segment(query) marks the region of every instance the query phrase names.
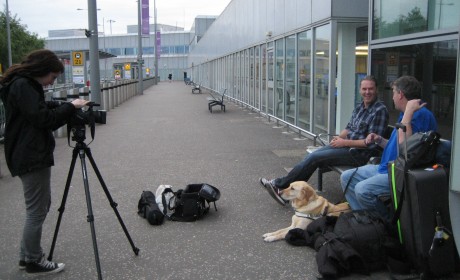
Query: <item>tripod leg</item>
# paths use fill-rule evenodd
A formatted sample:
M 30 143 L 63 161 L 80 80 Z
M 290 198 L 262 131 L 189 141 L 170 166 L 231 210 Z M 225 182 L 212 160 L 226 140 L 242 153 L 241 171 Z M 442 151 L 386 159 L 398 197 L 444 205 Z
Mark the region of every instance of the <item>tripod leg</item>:
M 90 149 L 87 147 L 85 151 L 92 166 L 104 191 L 108 199 L 110 204 L 114 211 L 123 230 L 130 244 L 135 255 L 138 255 L 140 249 L 136 247 L 123 221 L 117 209 L 118 204 L 113 200 L 109 191 L 102 177 L 101 173 L 100 173 L 92 156 Z
M 75 167 L 78 150 L 75 148 L 73 151 L 71 163 L 68 173 L 68 174 L 65 187 L 63 196 L 60 207 L 58 209 L 59 214 L 52 241 L 50 252 L 48 256 L 48 260 L 52 262 L 53 255 L 58 233 L 60 226 L 62 218 L 62 216 L 65 210 L 65 206 L 73 174 L 73 172 Z
M 81 160 L 82 169 L 84 185 L 88 213 L 87 220 L 90 224 L 91 233 L 92 237 L 94 253 L 95 254 L 96 266 L 98 274 L 98 279 L 102 279 L 101 267 L 100 264 L 97 244 L 95 228 L 94 223 L 94 216 L 92 211 L 92 207 L 88 181 L 87 170 L 85 160 L 85 154 L 86 148 L 84 148 L 78 152 Z

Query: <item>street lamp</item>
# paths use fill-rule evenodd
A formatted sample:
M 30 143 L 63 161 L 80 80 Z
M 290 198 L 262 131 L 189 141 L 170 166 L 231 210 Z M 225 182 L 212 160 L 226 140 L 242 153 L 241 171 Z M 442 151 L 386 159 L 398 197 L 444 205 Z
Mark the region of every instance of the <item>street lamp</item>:
M 143 72 L 142 67 L 143 63 L 142 54 L 142 19 L 141 21 L 142 13 L 142 9 L 141 0 L 137 0 L 138 4 L 138 54 L 137 58 L 138 64 L 138 94 L 141 95 L 143 94 Z
M 90 76 L 91 101 L 101 104 L 100 81 L 99 56 L 98 36 L 97 17 L 97 11 L 101 11 L 98 8 L 97 10 L 96 1 L 92 0 L 88 0 L 88 29 L 89 31 L 87 35 L 89 39 L 89 52 L 91 69 Z M 101 275 L 100 270 L 100 265 L 97 267 L 98 275 Z M 77 8 L 77 10 L 87 10 L 85 9 Z
M 109 22 L 110 28 L 110 33 L 112 36 L 112 23 L 117 21 L 110 19 L 106 21 Z
M 155 49 L 154 62 L 154 74 L 155 78 L 154 80 L 154 84 L 157 85 L 158 81 L 158 57 L 159 51 L 157 50 L 158 46 L 157 35 L 157 17 L 156 4 L 156 0 L 154 0 L 154 34 L 155 46 L 154 51 Z

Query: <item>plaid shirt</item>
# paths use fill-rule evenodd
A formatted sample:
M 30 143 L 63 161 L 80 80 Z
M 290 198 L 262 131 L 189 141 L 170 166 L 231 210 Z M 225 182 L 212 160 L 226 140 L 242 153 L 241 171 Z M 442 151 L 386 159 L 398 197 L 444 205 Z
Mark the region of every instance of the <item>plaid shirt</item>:
M 369 133 L 375 133 L 382 136 L 385 130 L 388 125 L 389 118 L 389 114 L 387 109 L 383 102 L 377 100 L 367 108 L 364 107 L 364 102 L 362 102 L 355 108 L 353 112 L 350 120 L 346 127 L 348 131 L 347 138 L 351 140 L 365 139 Z M 369 147 L 373 149 L 374 144 Z

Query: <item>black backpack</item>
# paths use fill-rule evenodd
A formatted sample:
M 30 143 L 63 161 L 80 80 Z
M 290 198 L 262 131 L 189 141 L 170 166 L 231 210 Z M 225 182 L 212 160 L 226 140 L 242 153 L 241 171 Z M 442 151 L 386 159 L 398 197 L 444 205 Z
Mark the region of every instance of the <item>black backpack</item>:
M 217 210 L 215 203 L 220 197 L 220 191 L 216 188 L 208 184 L 188 184 L 185 189 L 181 189 L 174 193 L 175 195 L 175 199 L 170 201 L 174 201 L 174 205 L 169 206 L 174 212 L 169 218 L 174 221 L 179 221 L 188 222 L 195 221 L 199 219 L 208 213 L 210 208 L 209 204 L 213 201 L 216 212 Z
M 141 217 L 146 218 L 151 225 L 160 225 L 163 223 L 164 217 L 163 213 L 160 210 L 157 204 L 155 199 L 155 195 L 150 191 L 143 191 L 139 200 L 138 205 L 138 213 Z
M 375 212 L 363 210 L 357 210 L 342 214 L 338 217 L 333 230 L 338 239 L 350 245 L 361 256 L 363 261 L 366 266 L 368 271 L 372 271 L 384 268 L 386 265 L 386 248 L 389 236 L 387 223 Z

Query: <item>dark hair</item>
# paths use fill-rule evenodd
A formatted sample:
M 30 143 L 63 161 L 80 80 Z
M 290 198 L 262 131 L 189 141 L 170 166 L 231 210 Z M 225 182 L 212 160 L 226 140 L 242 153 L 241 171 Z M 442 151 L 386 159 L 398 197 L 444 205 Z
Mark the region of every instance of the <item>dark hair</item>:
M 374 83 L 377 88 L 378 83 L 377 85 L 377 80 L 374 76 L 370 75 L 368 75 L 364 77 L 360 82 L 360 87 L 363 81 L 370 81 L 374 82 Z
M 2 78 L 0 78 L 0 83 L 3 84 L 10 82 L 16 75 L 20 75 L 29 77 L 34 78 L 44 77 L 50 73 L 64 73 L 64 66 L 55 53 L 49 50 L 45 49 L 41 49 L 30 52 L 20 64 L 16 64 L 12 66 L 7 70 Z
M 415 77 L 409 76 L 402 76 L 394 81 L 391 85 L 395 87 L 399 90 L 403 92 L 407 100 L 418 99 L 422 98 L 421 97 L 421 86 L 417 79 Z

